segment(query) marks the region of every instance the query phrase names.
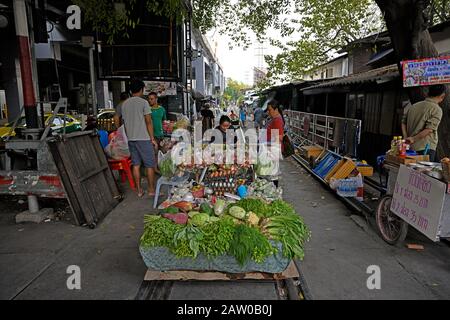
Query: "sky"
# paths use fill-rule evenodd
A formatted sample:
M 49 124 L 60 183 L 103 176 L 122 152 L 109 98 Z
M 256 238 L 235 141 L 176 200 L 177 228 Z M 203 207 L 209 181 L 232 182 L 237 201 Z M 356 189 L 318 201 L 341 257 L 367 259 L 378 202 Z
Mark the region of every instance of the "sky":
M 253 85 L 253 67 L 257 66 L 262 63 L 258 59 L 258 52 L 257 48 L 260 47 L 254 35 L 252 43 L 246 51 L 240 47 L 233 47 L 233 49 L 229 49 L 230 38 L 224 35 L 219 35 L 218 32 L 211 31 L 206 35 L 213 49 L 216 48 L 216 54 L 224 72 L 225 77 L 242 82 L 249 85 Z M 267 43 L 262 45 L 264 54 L 269 55 L 277 54 L 280 50 Z M 278 33 L 274 32 L 269 34 L 272 36 L 276 37 Z M 268 67 L 262 58 L 263 67 Z

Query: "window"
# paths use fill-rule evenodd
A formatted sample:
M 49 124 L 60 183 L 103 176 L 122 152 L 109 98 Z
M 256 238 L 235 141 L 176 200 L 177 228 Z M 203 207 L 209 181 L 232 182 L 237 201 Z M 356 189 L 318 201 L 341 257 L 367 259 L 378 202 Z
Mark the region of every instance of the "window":
M 328 68 L 326 71 L 326 78 L 332 78 L 333 76 L 333 68 Z

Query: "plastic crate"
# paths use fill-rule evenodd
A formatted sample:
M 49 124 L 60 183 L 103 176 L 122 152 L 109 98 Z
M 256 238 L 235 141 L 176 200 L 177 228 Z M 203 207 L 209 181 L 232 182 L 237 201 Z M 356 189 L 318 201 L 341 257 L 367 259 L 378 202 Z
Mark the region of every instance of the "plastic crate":
M 344 158 L 343 160 L 342 158 L 329 172 L 325 177 L 325 181 L 329 182 L 330 180 L 333 176 L 342 166 L 345 162 Z
M 339 179 L 344 179 L 348 177 L 352 171 L 356 168 L 356 164 L 350 159 L 347 159 L 346 157 L 345 162 L 333 176 L 332 178 Z
M 374 171 L 373 167 L 366 165 L 359 165 L 358 164 L 357 169 L 363 176 L 373 176 Z

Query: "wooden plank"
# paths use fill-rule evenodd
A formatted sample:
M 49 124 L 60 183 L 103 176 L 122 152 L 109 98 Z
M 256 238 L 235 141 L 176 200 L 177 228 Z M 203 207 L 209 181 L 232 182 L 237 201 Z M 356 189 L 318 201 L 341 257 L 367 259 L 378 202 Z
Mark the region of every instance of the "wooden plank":
M 94 221 L 94 211 L 93 205 L 90 201 L 86 201 L 88 198 L 88 194 L 86 194 L 86 191 L 78 180 L 79 171 L 77 167 L 72 160 L 70 156 L 66 153 L 67 149 L 64 144 L 57 143 L 57 148 L 60 156 L 65 165 L 66 172 L 70 179 L 70 182 L 75 192 L 76 198 L 82 211 L 86 221 L 89 225 L 96 221 Z
M 83 176 L 79 177 L 79 181 L 82 182 L 86 181 L 86 180 L 91 178 L 101 173 L 107 169 L 108 167 L 107 165 L 99 168 L 93 169 L 93 170 L 86 173 Z
M 109 164 L 105 154 L 101 146 L 99 141 L 97 141 L 93 143 L 95 152 L 96 155 L 102 165 L 107 165 L 108 169 L 104 172 L 105 178 L 108 185 L 108 188 L 114 199 L 120 198 L 120 194 L 116 179 L 115 179 L 111 170 L 109 167 Z
M 239 274 L 235 274 L 211 271 L 198 271 L 182 270 L 166 271 L 148 270 L 144 279 L 146 281 L 160 280 L 169 281 L 188 281 L 192 280 L 203 281 L 219 281 L 242 280 L 279 280 L 291 278 L 298 278 L 299 274 L 294 262 L 292 260 L 288 267 L 284 272 L 276 274 L 257 272 L 252 272 Z
M 59 153 L 57 146 L 55 142 L 48 143 L 49 149 L 53 156 L 54 160 L 59 172 L 59 174 L 63 183 L 64 188 L 66 192 L 70 207 L 71 207 L 75 220 L 78 225 L 82 225 L 85 221 L 85 217 L 84 216 L 81 208 L 78 202 L 76 194 L 74 189 L 72 185 L 63 161 Z

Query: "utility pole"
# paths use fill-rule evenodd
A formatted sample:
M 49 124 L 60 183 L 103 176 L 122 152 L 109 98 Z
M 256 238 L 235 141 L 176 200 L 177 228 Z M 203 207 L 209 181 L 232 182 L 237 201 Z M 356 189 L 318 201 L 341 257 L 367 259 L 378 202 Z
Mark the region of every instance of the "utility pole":
M 19 59 L 21 72 L 23 92 L 25 116 L 26 116 L 26 122 L 27 128 L 38 128 L 38 116 L 33 82 L 31 56 L 30 52 L 28 22 L 25 0 L 14 0 L 13 5 L 15 22 L 15 26 L 19 47 Z

